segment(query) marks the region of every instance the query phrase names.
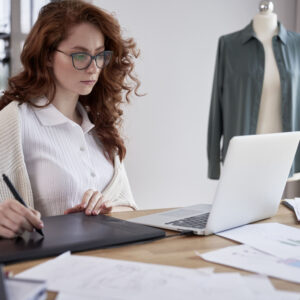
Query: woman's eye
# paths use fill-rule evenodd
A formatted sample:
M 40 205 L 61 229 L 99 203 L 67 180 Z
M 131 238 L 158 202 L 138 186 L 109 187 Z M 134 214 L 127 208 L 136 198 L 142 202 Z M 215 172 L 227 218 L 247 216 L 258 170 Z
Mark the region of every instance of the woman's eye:
M 76 54 L 75 56 L 74 54 L 74 59 L 78 61 L 83 61 L 87 59 L 87 55 L 83 54 Z
M 102 53 L 100 54 L 99 54 L 96 56 L 97 60 L 103 60 L 104 58 L 104 54 Z

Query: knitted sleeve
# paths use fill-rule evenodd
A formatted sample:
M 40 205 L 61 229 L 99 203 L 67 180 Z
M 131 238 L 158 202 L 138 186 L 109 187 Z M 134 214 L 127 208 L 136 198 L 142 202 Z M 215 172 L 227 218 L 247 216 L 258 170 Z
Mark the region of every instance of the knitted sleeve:
M 111 206 L 128 206 L 135 210 L 138 208 L 134 200 L 131 190 L 129 182 L 125 168 L 123 163 L 120 163 L 117 156 L 115 159 L 115 173 L 111 182 L 104 190 L 103 193 L 104 201 L 108 203 Z
M 1 174 L 0 183 L 0 202 L 13 197 L 11 193 L 2 179 L 2 174 L 6 174 L 10 179 L 28 206 L 34 207 L 31 187 L 23 156 L 20 129 L 20 119 L 18 109 L 18 102 L 12 102 L 0 111 L 0 176 Z

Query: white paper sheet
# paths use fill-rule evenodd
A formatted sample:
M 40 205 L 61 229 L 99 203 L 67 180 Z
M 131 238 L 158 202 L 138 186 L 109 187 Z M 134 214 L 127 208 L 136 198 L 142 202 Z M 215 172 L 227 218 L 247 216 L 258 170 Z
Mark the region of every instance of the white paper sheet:
M 300 293 L 295 292 L 283 291 L 277 291 L 276 294 L 276 300 L 278 299 L 279 300 L 300 300 Z
M 246 283 L 248 287 L 249 288 L 254 292 L 258 294 L 262 292 L 263 291 L 269 293 L 273 293 L 275 290 L 272 284 L 267 276 L 263 275 L 259 275 L 255 274 L 256 275 L 248 275 L 242 276 L 243 279 Z
M 70 292 L 61 292 L 56 296 L 55 300 L 100 300 L 98 299 L 105 300 L 122 300 L 125 298 L 114 298 L 106 296 L 101 296 L 99 299 L 99 296 L 90 296 L 79 294 L 74 293 Z
M 7 298 L 10 300 L 31 300 L 29 299 L 41 300 L 46 299 L 46 284 L 44 281 L 18 280 L 14 280 L 14 278 L 11 278 L 6 280 L 5 281 L 6 290 L 7 294 Z
M 247 286 L 239 274 L 216 274 L 210 275 L 203 272 L 200 274 L 198 270 L 132 262 L 92 257 L 71 255 L 64 255 L 37 266 L 18 275 L 18 277 L 25 278 L 42 278 L 47 280 L 48 289 L 61 292 L 61 296 L 62 300 L 70 298 L 73 294 L 84 299 L 94 298 L 95 297 L 112 300 L 127 299 L 133 300 L 138 299 L 148 300 L 159 299 L 168 299 L 177 300 L 188 299 L 190 300 L 203 298 L 209 300 L 213 300 L 220 299 L 227 300 L 253 299 L 253 294 Z
M 214 274 L 214 268 L 212 267 L 209 267 L 205 268 L 199 268 L 194 270 L 196 270 L 200 273 L 198 274 L 209 275 Z
M 300 265 L 298 260 L 288 259 L 283 259 L 264 253 L 249 246 L 245 245 L 239 245 L 224 248 L 206 253 L 203 254 L 197 253 L 201 258 L 208 261 L 237 268 L 262 274 L 297 283 L 300 283 Z
M 247 286 L 251 289 L 255 296 L 254 300 L 299 300 L 300 298 L 300 293 L 283 291 L 278 290 L 274 289 L 273 285 L 267 277 L 263 275 L 246 275 L 248 276 L 243 276 L 243 280 L 245 281 Z
M 246 244 L 257 249 L 276 256 L 281 258 L 286 259 L 290 258 L 299 259 L 299 266 L 300 264 L 300 229 L 285 225 L 277 223 L 261 223 L 259 224 L 252 224 L 246 225 L 233 229 L 218 233 L 218 235 L 229 239 L 237 241 L 241 243 Z
M 128 299 L 132 300 L 139 299 L 147 300 L 160 299 L 175 299 L 238 300 L 242 299 L 271 300 L 300 300 L 299 294 L 276 291 L 266 277 L 257 275 L 247 276 L 242 276 L 238 273 L 213 273 L 212 268 L 192 269 L 181 268 L 108 259 L 93 257 L 71 255 L 69 252 L 17 275 L 17 277 L 47 280 L 47 290 L 60 291 L 57 300 L 120 300 Z M 255 261 L 259 266 L 263 260 L 269 268 L 274 262 L 274 257 L 266 254 L 255 255 L 258 251 L 246 246 L 236 246 L 234 247 L 248 247 L 243 250 L 228 251 L 228 247 L 219 251 L 226 251 L 225 259 L 229 264 L 231 260 L 247 262 L 251 265 L 255 265 L 253 258 L 259 257 L 261 261 Z M 279 269 L 282 274 L 291 270 Z M 296 278 L 300 278 L 299 274 L 290 274 Z M 209 252 L 202 256 L 210 256 Z M 224 255 L 220 255 L 223 260 Z
M 218 275 L 211 273 L 213 274 L 203 273 L 207 276 L 211 274 L 209 282 L 215 282 L 214 285 L 217 285 L 218 283 L 215 279 L 223 280 L 225 278 L 227 284 L 229 288 L 235 289 L 237 286 L 237 284 L 241 284 L 246 285 L 248 289 L 252 292 L 252 299 L 259 300 L 300 300 L 300 293 L 281 291 L 275 290 L 267 276 L 259 275 L 254 275 L 240 276 L 239 274 L 229 273 L 218 273 Z M 57 296 L 56 300 L 82 300 L 83 296 L 70 292 L 62 292 Z M 215 294 L 212 292 L 209 298 L 211 300 L 228 299 L 232 296 L 226 297 L 218 292 Z M 112 297 L 105 295 L 106 296 L 101 295 L 101 300 L 123 300 L 127 298 L 118 298 Z M 85 296 L 84 300 L 97 300 L 100 298 L 98 296 L 94 297 L 89 297 Z M 206 288 L 216 290 L 219 289 L 215 286 L 211 287 L 211 286 Z M 199 298 L 200 300 L 203 296 L 199 294 Z M 167 296 L 165 299 L 172 299 Z M 233 282 L 231 280 L 239 280 Z M 242 278 L 243 283 L 240 282 Z

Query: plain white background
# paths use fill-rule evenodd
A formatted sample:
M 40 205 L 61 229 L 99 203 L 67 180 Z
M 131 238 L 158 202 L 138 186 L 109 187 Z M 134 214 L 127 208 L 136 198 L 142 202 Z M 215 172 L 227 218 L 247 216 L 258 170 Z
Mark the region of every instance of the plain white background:
M 219 0 L 215 1 L 193 0 L 93 0 L 91 2 L 115 14 L 123 29 L 125 36 L 133 36 L 142 52 L 137 64 L 136 71 L 142 83 L 141 91 L 148 94 L 143 97 L 133 99 L 132 104 L 125 109 L 124 131 L 127 137 L 128 154 L 125 162 L 134 197 L 140 209 L 183 206 L 212 201 L 217 182 L 207 179 L 206 135 L 211 92 L 218 38 L 222 35 L 240 30 L 249 24 L 254 15 L 258 12 L 259 0 Z M 298 0 L 278 0 L 273 2 L 279 19 L 287 29 L 294 31 L 298 26 L 296 14 L 299 9 Z

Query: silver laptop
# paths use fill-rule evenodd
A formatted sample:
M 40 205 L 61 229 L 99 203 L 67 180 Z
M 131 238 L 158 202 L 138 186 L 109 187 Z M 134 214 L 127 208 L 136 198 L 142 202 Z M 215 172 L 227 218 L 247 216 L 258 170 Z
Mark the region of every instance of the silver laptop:
M 178 231 L 192 231 L 198 235 L 207 235 L 271 217 L 276 214 L 300 139 L 300 132 L 289 132 L 287 133 L 282 133 L 240 136 L 233 137 L 230 142 L 221 175 L 212 205 L 208 204 L 201 204 L 154 214 L 136 218 L 129 220 L 133 222 Z

